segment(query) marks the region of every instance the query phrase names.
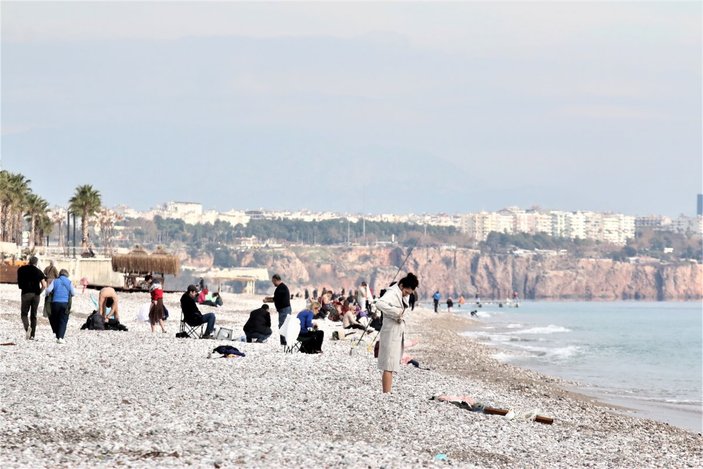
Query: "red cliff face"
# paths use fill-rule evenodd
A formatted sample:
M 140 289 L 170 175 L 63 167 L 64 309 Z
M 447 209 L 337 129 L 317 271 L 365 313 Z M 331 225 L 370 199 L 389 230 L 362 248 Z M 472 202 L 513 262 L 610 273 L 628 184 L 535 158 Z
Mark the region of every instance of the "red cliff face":
M 608 259 L 576 259 L 563 255 L 529 254 L 523 256 L 503 255 L 494 256 L 482 254 L 477 250 L 453 248 L 414 248 L 398 277 L 410 270 L 420 277 L 420 297 L 428 297 L 437 289 L 445 297 L 463 294 L 467 299 L 477 293 L 484 299 L 506 299 L 516 290 L 521 298 L 540 299 L 583 299 L 606 300 L 632 299 L 655 300 L 686 300 L 703 298 L 703 265 L 690 263 L 672 264 L 636 264 L 616 262 Z M 256 249 L 240 253 L 238 259 L 242 267 L 267 267 L 270 273 L 277 272 L 284 277 L 292 292 L 325 287 L 335 289 L 356 289 L 362 280 L 366 280 L 374 292 L 378 292 L 391 282 L 409 251 L 398 247 L 330 247 L 308 246 L 274 249 Z

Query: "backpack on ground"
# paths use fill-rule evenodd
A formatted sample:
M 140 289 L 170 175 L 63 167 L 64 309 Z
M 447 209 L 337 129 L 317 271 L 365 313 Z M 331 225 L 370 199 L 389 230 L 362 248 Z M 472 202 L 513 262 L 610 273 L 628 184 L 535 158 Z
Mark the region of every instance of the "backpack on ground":
M 82 324 L 81 330 L 87 329 L 90 330 L 105 330 L 105 323 L 103 317 L 95 309 L 88 317 L 83 325 Z

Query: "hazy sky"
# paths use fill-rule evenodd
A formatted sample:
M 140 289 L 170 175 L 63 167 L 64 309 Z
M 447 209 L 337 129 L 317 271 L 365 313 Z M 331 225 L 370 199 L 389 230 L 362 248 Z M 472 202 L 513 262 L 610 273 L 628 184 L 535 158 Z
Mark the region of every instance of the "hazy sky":
M 1 168 L 28 176 L 34 191 L 55 204 L 65 205 L 78 184 L 91 184 L 102 192 L 104 205 L 126 204 L 142 210 L 170 200 L 199 202 L 212 209 L 307 209 L 375 213 L 465 212 L 537 205 L 550 209 L 613 211 L 633 214 L 695 214 L 695 194 L 702 191 L 701 48 L 701 2 L 382 3 L 14 2 L 2 0 Z

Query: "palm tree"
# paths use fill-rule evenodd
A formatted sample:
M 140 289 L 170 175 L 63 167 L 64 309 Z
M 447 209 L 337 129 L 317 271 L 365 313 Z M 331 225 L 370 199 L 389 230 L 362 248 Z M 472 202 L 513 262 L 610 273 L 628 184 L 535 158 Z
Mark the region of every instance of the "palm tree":
M 58 225 L 58 246 L 63 247 L 64 243 L 63 232 L 64 222 L 66 219 L 66 209 L 58 207 L 54 207 L 50 212 L 50 217 L 51 221 L 54 225 Z M 52 228 L 49 233 L 53 231 L 53 225 Z M 66 240 L 66 245 L 68 244 L 68 240 Z
M 26 202 L 24 207 L 26 212 L 25 216 L 29 217 L 30 225 L 29 248 L 31 252 L 34 250 L 36 238 L 36 229 L 38 220 L 43 216 L 48 217 L 47 213 L 49 204 L 45 199 L 33 193 L 29 193 L 26 199 Z
M 22 216 L 24 212 L 23 207 L 30 192 L 29 187 L 30 180 L 19 174 L 11 173 L 8 171 L 4 170 L 0 172 L 0 240 L 5 241 L 21 241 L 22 237 Z
M 22 218 L 27 197 L 30 193 L 29 185 L 31 181 L 20 174 L 11 173 L 3 169 L 0 173 L 0 240 L 5 241 L 21 241 L 22 223 Z
M 84 251 L 88 248 L 88 230 L 89 226 L 88 222 L 89 218 L 97 213 L 101 206 L 101 196 L 99 192 L 90 185 L 82 185 L 77 187 L 73 196 L 69 201 L 69 211 L 81 215 L 81 221 L 82 237 L 81 246 Z
M 43 245 L 44 240 L 47 236 L 51 234 L 54 228 L 54 224 L 47 212 L 39 215 L 38 219 L 36 221 L 36 227 L 35 244 L 39 244 Z M 48 248 L 48 242 L 47 245 Z

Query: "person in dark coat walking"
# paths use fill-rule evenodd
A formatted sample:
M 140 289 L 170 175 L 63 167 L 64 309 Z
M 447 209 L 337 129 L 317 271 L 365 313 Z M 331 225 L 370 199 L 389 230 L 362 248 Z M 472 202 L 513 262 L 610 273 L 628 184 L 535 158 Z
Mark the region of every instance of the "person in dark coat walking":
M 37 313 L 40 300 L 40 295 L 43 290 L 47 288 L 46 276 L 37 266 L 38 261 L 37 257 L 33 256 L 29 258 L 29 264 L 20 267 L 17 271 L 17 281 L 18 287 L 21 291 L 21 317 L 26 333 L 26 340 L 33 340 L 35 336 L 37 321 Z

